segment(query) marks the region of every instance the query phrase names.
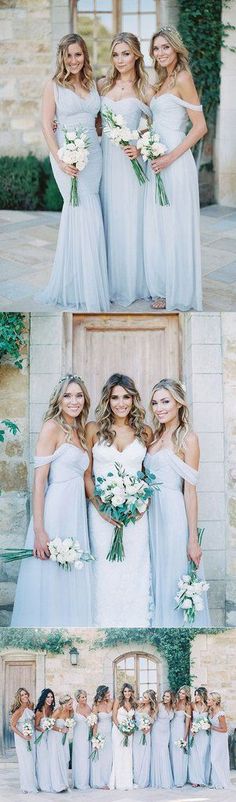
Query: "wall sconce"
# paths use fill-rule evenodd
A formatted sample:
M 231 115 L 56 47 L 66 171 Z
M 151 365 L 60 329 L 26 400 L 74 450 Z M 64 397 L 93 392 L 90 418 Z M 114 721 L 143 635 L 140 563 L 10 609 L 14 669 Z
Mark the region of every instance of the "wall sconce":
M 72 666 L 76 666 L 78 664 L 79 652 L 76 647 L 72 647 L 69 652 L 70 658 L 70 662 Z

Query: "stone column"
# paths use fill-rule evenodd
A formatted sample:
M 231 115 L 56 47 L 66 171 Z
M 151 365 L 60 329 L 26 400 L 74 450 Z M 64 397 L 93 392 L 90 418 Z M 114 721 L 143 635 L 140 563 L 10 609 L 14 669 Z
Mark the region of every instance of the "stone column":
M 177 27 L 178 25 L 179 9 L 178 0 L 160 0 L 160 17 L 161 25 L 172 25 Z
M 194 687 L 205 685 L 209 692 L 216 690 L 222 695 L 222 709 L 225 710 L 229 725 L 230 730 L 231 724 L 235 726 L 236 716 L 235 672 L 236 630 L 236 629 L 230 629 L 214 634 L 208 631 L 204 634 L 199 635 L 192 641 L 191 650 L 191 672 L 194 677 Z
M 215 162 L 216 180 L 215 184 L 216 194 L 216 199 L 218 203 L 230 206 L 236 206 L 236 145 L 235 140 L 236 118 L 236 95 L 235 91 L 236 77 L 236 58 L 235 53 L 231 52 L 225 48 L 222 48 L 221 56 L 222 60 L 221 75 L 220 104 L 218 111 L 217 125 L 215 147 Z M 236 25 L 236 3 L 232 1 L 228 7 L 223 6 L 222 15 L 222 19 L 225 24 L 228 22 L 233 25 Z M 236 32 L 231 30 L 225 42 L 230 46 L 236 46 Z
M 236 418 L 236 313 L 222 314 L 222 351 L 223 355 L 224 419 L 225 474 L 226 516 L 226 624 L 230 626 L 236 626 L 236 428 L 235 424 Z
M 58 43 L 63 36 L 67 34 L 72 32 L 72 25 L 69 0 L 51 0 L 51 22 L 52 36 L 51 40 L 52 52 L 52 69 L 55 70 L 55 60 Z

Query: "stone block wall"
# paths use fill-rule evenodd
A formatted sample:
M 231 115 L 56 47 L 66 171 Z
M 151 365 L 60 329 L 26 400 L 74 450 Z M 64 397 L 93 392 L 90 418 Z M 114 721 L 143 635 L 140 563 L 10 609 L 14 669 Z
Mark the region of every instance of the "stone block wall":
M 236 629 L 231 629 L 215 634 L 208 633 L 199 635 L 192 641 L 191 656 L 191 673 L 194 679 L 194 687 L 206 686 L 209 692 L 216 691 L 220 693 L 222 698 L 222 707 L 225 712 L 231 728 L 236 727 L 236 694 L 235 671 L 236 637 Z
M 222 348 L 223 370 L 224 402 L 224 437 L 225 459 L 225 492 L 226 514 L 226 624 L 232 626 L 236 626 L 236 313 L 222 314 Z

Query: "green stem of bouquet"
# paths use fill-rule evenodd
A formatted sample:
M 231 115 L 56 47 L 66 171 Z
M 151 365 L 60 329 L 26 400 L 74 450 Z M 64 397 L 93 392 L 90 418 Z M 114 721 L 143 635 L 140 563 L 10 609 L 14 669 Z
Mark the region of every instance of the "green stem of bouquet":
M 70 200 L 70 204 L 74 207 L 79 205 L 79 198 L 78 193 L 77 180 L 76 176 L 73 176 L 71 179 L 71 183 Z
M 158 199 L 158 201 L 160 206 L 170 206 L 170 204 L 167 196 L 162 178 L 160 174 L 161 173 L 156 173 L 155 188 L 155 202 L 156 204 Z
M 44 732 L 40 732 L 40 733 L 37 737 L 34 742 L 36 744 L 40 743 L 40 742 L 42 739 Z
M 143 732 L 140 740 L 140 742 L 142 745 L 146 745 L 147 741 L 146 740 L 146 734 L 144 733 Z
M 66 733 L 63 733 L 62 738 L 62 743 L 64 746 L 66 739 L 67 735 L 67 731 Z
M 110 561 L 116 561 L 120 562 L 124 560 L 125 555 L 123 543 L 123 526 L 119 526 L 115 526 L 111 547 L 107 555 L 106 559 Z
M 31 742 L 29 741 L 27 741 L 27 751 L 31 751 L 30 752 L 32 751 Z

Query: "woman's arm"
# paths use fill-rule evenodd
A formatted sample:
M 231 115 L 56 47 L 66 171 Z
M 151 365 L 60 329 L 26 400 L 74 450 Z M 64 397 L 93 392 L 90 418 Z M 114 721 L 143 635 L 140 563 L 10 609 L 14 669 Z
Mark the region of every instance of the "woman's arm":
M 197 529 L 198 513 L 198 508 L 196 487 L 185 481 L 184 486 L 184 496 L 189 533 L 189 536 L 187 549 L 188 559 L 192 560 L 198 568 L 202 554 L 202 550 L 198 542 L 198 533 Z M 190 432 L 185 441 L 185 463 L 196 470 L 199 468 L 199 459 L 200 455 L 198 439 L 196 433 Z
M 220 715 L 218 719 L 219 725 L 220 726 L 211 725 L 211 729 L 217 732 L 220 732 L 225 733 L 228 731 L 226 719 L 224 715 Z
M 198 110 L 187 109 L 188 115 L 192 123 L 192 127 L 182 142 L 174 149 L 165 155 L 160 157 L 152 162 L 154 173 L 169 166 L 178 158 L 183 155 L 186 151 L 194 146 L 207 132 L 207 127 L 204 115 L 202 111 Z M 179 75 L 176 83 L 176 87 L 179 93 L 179 98 L 193 105 L 200 105 L 200 101 L 191 75 L 185 71 L 182 71 Z
M 58 156 L 58 146 L 53 129 L 53 124 L 56 111 L 53 82 L 50 78 L 46 84 L 44 89 L 42 101 L 42 130 L 50 152 L 56 161 L 62 171 L 71 176 L 77 176 L 79 171 L 72 165 L 65 164 Z
M 29 741 L 32 737 L 24 735 L 19 729 L 18 730 L 17 723 L 23 711 L 20 707 L 12 715 L 10 720 L 10 724 L 11 730 L 25 741 Z
M 41 732 L 44 732 L 43 728 L 40 726 L 40 722 L 43 716 L 43 715 L 42 711 L 37 710 L 35 716 L 35 729 Z
M 34 545 L 34 556 L 43 559 L 47 559 L 50 554 L 48 547 L 48 542 L 49 538 L 44 528 L 44 514 L 45 490 L 50 464 L 39 466 L 35 469 L 33 491 L 33 524 L 35 536 Z M 38 439 L 36 450 L 36 456 L 48 456 L 53 454 L 58 444 L 58 436 L 59 430 L 57 425 L 52 419 L 44 423 Z
M 119 703 L 117 699 L 114 702 L 112 713 L 112 719 L 116 726 L 119 727 L 119 724 L 117 716 L 118 711 L 119 707 Z

